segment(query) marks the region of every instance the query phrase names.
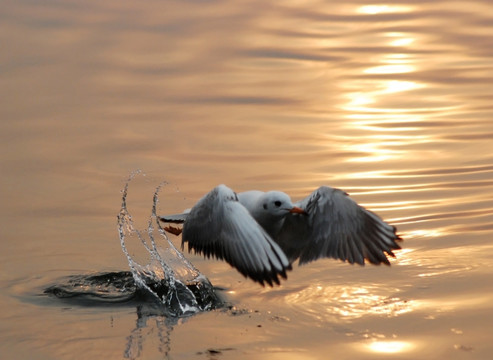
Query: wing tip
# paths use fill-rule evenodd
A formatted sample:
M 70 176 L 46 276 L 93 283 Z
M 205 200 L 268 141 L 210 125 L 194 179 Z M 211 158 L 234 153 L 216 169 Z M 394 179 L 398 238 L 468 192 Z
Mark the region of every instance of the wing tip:
M 281 272 L 270 272 L 266 271 L 262 272 L 250 272 L 244 269 L 240 269 L 236 267 L 231 265 L 231 266 L 235 268 L 246 278 L 250 279 L 264 287 L 267 285 L 272 288 L 276 286 L 281 286 L 281 278 L 287 281 L 287 275 L 285 271 Z
M 266 270 L 260 271 L 256 271 L 242 267 L 232 263 L 222 251 L 218 249 L 213 249 L 206 247 L 193 246 L 188 242 L 188 253 L 193 253 L 197 255 L 203 255 L 206 259 L 214 258 L 220 260 L 226 260 L 230 266 L 234 268 L 246 278 L 250 279 L 264 287 L 268 285 L 272 287 L 281 285 L 281 279 L 286 280 L 288 279 L 287 271 L 293 270 L 291 264 L 284 266 L 280 269 L 272 267 L 270 271 Z M 182 249 L 183 249 L 185 241 L 182 241 Z

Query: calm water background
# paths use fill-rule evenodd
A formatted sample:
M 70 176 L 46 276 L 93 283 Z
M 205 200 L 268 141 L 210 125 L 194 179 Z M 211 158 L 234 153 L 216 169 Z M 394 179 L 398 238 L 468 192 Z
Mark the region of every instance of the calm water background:
M 493 45 L 493 4 L 489 1 L 398 1 L 388 5 L 363 1 L 287 1 L 270 5 L 263 1 L 52 1 L 3 0 L 0 18 L 1 213 L 0 218 L 0 354 L 3 359 L 163 358 L 184 359 L 490 359 L 493 351 Z M 332 260 L 322 260 L 294 270 L 281 288 L 265 289 L 241 277 L 226 264 L 189 256 L 193 263 L 225 292 L 238 311 L 213 311 L 171 324 L 163 317 L 143 314 L 135 305 L 77 306 L 41 295 L 44 287 L 67 275 L 127 270 L 128 265 L 120 249 L 116 228 L 121 192 L 129 173 L 142 168 L 150 191 L 134 188 L 134 210 L 141 220 L 150 211 L 153 187 L 165 180 L 171 183 L 160 201 L 162 213 L 183 210 L 218 183 L 226 183 L 237 191 L 283 189 L 298 201 L 322 183 L 341 188 L 397 226 L 406 240 L 391 267 L 355 267 Z

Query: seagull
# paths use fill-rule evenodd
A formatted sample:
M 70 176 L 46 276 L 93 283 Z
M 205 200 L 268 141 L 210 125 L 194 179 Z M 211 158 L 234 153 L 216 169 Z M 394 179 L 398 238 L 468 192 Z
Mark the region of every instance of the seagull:
M 292 269 L 293 262 L 299 259 L 299 266 L 321 258 L 332 258 L 362 265 L 366 263 L 391 265 L 387 256 L 395 257 L 393 250 L 401 249 L 397 242 L 403 240 L 396 233 L 396 228 L 383 221 L 379 216 L 359 205 L 342 190 L 323 185 L 301 201 L 293 203 L 286 193 L 279 191 L 264 192 L 255 190 L 237 193 L 225 185 L 219 185 L 205 195 L 191 208 L 179 214 L 159 216 L 161 222 L 173 224 L 183 224 L 182 229 L 171 225 L 163 228 L 174 235 L 182 235 L 182 250 L 187 242 L 189 252 L 193 251 L 208 258 L 213 257 L 227 262 L 245 276 L 263 285 L 280 285 L 280 278 L 287 279 L 287 271 Z

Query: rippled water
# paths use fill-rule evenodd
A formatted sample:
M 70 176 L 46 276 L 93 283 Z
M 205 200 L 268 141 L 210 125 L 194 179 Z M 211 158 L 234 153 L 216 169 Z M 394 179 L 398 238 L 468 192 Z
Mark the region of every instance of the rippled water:
M 245 1 L 195 1 L 99 2 L 6 0 L 2 3 L 0 69 L 1 189 L 0 354 L 6 359 L 155 358 L 291 359 L 364 358 L 490 359 L 491 355 L 493 221 L 493 7 L 490 1 L 451 1 L 383 3 L 314 1 L 273 3 Z M 226 264 L 186 254 L 187 258 L 223 292 L 231 306 L 177 320 L 158 310 L 151 299 L 134 298 L 102 303 L 79 298 L 63 299 L 43 293 L 47 287 L 130 270 L 120 247 L 116 220 L 128 174 L 138 169 L 145 171 L 145 186 L 132 188 L 132 213 L 138 229 L 146 228 L 155 187 L 166 180 L 169 184 L 160 196 L 157 214 L 175 213 L 189 207 L 216 184 L 224 183 L 237 191 L 280 189 L 298 200 L 322 184 L 342 188 L 358 201 L 398 227 L 405 240 L 391 267 L 356 267 L 327 259 L 294 269 L 281 287 L 269 289 L 245 280 Z M 140 263 L 148 254 L 137 240 L 129 252 Z

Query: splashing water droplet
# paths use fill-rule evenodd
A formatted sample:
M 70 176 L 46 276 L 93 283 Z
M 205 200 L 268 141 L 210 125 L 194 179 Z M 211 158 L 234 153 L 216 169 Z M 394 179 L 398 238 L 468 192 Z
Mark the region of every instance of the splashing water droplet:
M 156 207 L 160 190 L 166 183 L 161 183 L 154 191 L 152 212 L 148 222 L 146 231 L 141 231 L 135 228 L 132 217 L 127 208 L 127 199 L 129 183 L 141 171 L 131 174 L 122 192 L 122 204 L 118 219 L 119 236 L 122 249 L 127 258 L 135 283 L 139 288 L 144 289 L 157 298 L 164 306 L 165 311 L 172 316 L 185 316 L 219 307 L 222 303 L 209 280 L 196 269 L 171 242 L 160 224 L 156 212 Z M 125 244 L 128 238 L 138 238 L 148 254 L 150 261 L 145 265 L 139 264 L 130 254 Z M 155 243 L 158 237 L 164 238 L 164 247 L 160 247 Z

